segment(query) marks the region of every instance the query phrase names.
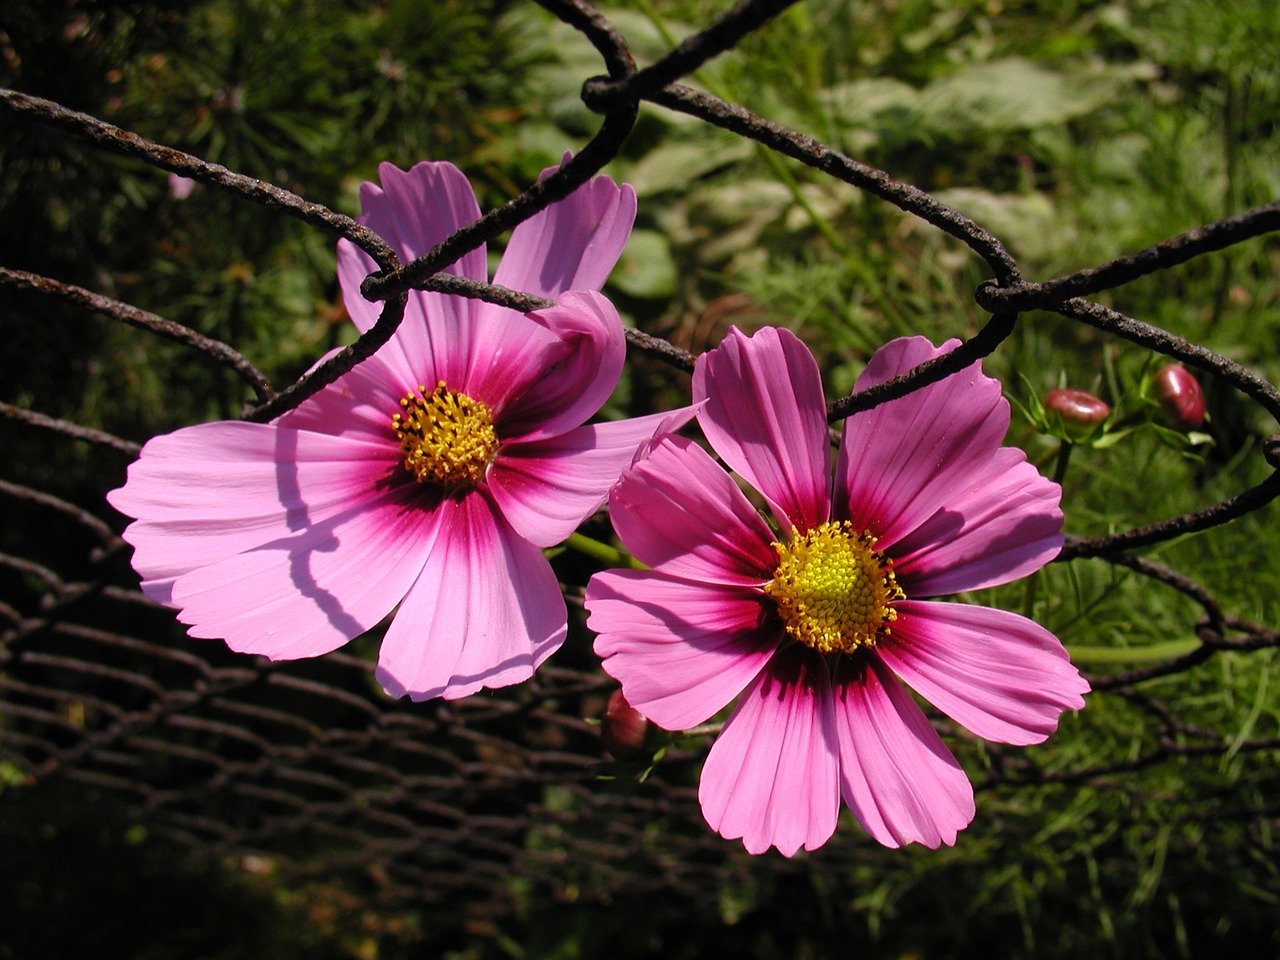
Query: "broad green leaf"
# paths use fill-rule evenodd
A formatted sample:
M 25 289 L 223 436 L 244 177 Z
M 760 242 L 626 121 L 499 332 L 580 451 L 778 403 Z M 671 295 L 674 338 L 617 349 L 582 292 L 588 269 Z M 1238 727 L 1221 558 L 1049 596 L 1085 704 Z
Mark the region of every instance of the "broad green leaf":
M 675 293 L 678 283 L 678 274 L 667 239 L 662 233 L 642 229 L 633 231 L 616 268 L 611 276 L 610 284 L 629 296 L 645 299 L 657 299 L 670 296 Z
M 921 122 L 925 128 L 937 134 L 959 139 L 969 132 L 1023 130 L 1059 124 L 1092 111 L 1107 99 L 1112 91 L 1110 81 L 1101 78 L 1074 76 L 1049 69 L 1021 58 L 1008 59 L 970 65 L 931 84 L 922 92 L 920 100 Z

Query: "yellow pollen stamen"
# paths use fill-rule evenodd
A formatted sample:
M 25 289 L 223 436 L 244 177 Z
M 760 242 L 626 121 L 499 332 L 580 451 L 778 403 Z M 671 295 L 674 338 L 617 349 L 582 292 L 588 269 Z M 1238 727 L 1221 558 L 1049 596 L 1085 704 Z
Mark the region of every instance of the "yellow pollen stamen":
M 793 530 L 789 543 L 772 543 L 779 556 L 773 579 L 763 590 L 774 601 L 789 636 L 823 653 L 851 653 L 860 648 L 874 646 L 879 638 L 890 633 L 890 624 L 898 616 L 890 603 L 905 598 L 888 561 L 874 549 L 877 539 L 868 532 L 857 533 L 848 521 L 827 522 L 802 534 Z
M 399 401 L 405 412 L 392 416 L 392 425 L 398 437 L 404 465 L 420 482 L 438 485 L 450 491 L 475 485 L 480 482 L 499 445 L 490 410 L 485 403 L 448 389 L 444 381 L 440 381 L 431 393 L 423 385 Z

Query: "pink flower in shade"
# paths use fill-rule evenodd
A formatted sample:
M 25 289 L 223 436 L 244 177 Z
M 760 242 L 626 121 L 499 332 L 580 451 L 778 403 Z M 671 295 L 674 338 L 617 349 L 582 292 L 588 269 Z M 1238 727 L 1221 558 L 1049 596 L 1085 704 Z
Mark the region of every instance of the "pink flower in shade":
M 974 815 L 973 791 L 964 773 L 903 684 L 980 738 L 1018 745 L 1042 742 L 1055 729 L 1061 711 L 1081 708 L 1087 687 L 1053 634 L 1019 615 L 975 605 L 920 599 L 999 585 L 1032 572 L 1056 556 L 1062 542 L 1058 486 L 1040 476 L 1018 449 L 1001 446 L 1010 418 L 999 384 L 974 365 L 934 384 L 846 420 L 834 474 L 819 369 L 805 346 L 787 331 L 765 328 L 749 339 L 734 329 L 720 346 L 699 358 L 692 385 L 700 423 L 715 452 L 760 494 L 774 527 L 704 449 L 681 437 L 660 437 L 624 474 L 609 497 L 613 526 L 629 550 L 651 570 L 612 570 L 593 576 L 585 596 L 597 652 L 632 706 L 661 726 L 676 731 L 704 722 L 738 698 L 704 765 L 698 793 L 707 822 L 726 838 L 742 838 L 748 851 L 815 849 L 833 835 L 842 798 L 868 832 L 885 846 L 951 844 Z M 918 337 L 896 340 L 877 352 L 859 379 L 858 389 L 883 382 L 949 350 Z
M 372 357 L 273 423 L 217 422 L 190 427 L 150 440 L 109 502 L 136 520 L 125 531 L 146 595 L 177 608 L 192 637 L 224 639 L 235 650 L 284 660 L 325 654 L 374 626 L 400 605 L 382 640 L 377 676 L 391 695 L 456 697 L 525 680 L 565 640 L 567 615 L 561 589 L 541 549 L 561 542 L 598 507 L 635 452 L 671 414 L 594 425 L 585 422 L 607 400 L 623 368 L 625 345 L 620 319 L 600 289 L 629 236 L 635 210 L 634 191 L 600 176 L 515 229 L 493 281 L 555 301 L 555 306 L 527 315 L 476 300 L 415 291 L 396 335 Z M 407 262 L 481 215 L 467 179 L 449 163 L 421 163 L 407 172 L 382 164 L 381 185 L 362 185 L 363 222 L 384 237 Z M 360 332 L 375 324 L 381 306 L 363 300 L 357 288 L 374 263 L 345 240 L 338 246 L 338 272 L 347 310 Z M 482 247 L 463 256 L 449 272 L 486 281 L 486 253 Z

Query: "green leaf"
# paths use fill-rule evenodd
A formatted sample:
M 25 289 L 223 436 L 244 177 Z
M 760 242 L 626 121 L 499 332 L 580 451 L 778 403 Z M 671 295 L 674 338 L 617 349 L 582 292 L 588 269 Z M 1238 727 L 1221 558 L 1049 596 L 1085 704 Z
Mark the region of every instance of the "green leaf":
M 625 173 L 625 178 L 642 198 L 673 190 L 687 190 L 692 182 L 720 168 L 748 160 L 755 152 L 749 141 L 739 138 L 704 137 L 694 141 L 675 142 L 661 145 L 649 152 Z
M 1004 241 L 1016 257 L 1044 261 L 1066 247 L 1074 240 L 1074 232 L 1063 224 L 1049 197 L 1041 192 L 1011 193 L 996 193 L 976 188 L 955 188 L 935 192 L 938 199 L 963 213 Z
M 635 230 L 632 234 L 610 281 L 611 285 L 629 296 L 645 299 L 657 299 L 671 296 L 677 289 L 678 275 L 669 244 L 665 236 L 655 231 L 645 230 Z
M 1009 59 L 970 65 L 931 84 L 923 91 L 920 100 L 921 124 L 936 134 L 958 139 L 971 132 L 1025 130 L 1055 125 L 1091 112 L 1112 94 L 1112 82 L 1100 78 L 1075 76 L 1052 70 L 1020 58 Z

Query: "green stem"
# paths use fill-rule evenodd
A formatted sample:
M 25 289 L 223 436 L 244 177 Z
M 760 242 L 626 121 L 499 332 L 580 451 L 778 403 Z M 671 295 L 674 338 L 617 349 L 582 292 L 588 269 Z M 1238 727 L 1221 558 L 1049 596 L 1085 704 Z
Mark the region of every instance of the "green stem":
M 575 531 L 569 536 L 564 545 L 569 548 L 613 566 L 628 566 L 629 556 L 616 548 Z
M 639 569 L 648 569 L 645 565 L 638 562 L 629 554 L 622 550 L 574 531 L 565 542 L 564 546 L 596 559 L 610 566 L 619 567 L 629 567 Z
M 717 735 L 723 730 L 724 723 L 710 722 L 712 723 L 706 723 L 681 731 L 680 736 L 691 737 L 697 737 L 713 735 Z
M 1174 640 L 1137 647 L 1114 647 L 1066 645 L 1073 662 L 1081 661 L 1095 663 L 1121 664 L 1147 662 L 1173 658 L 1191 653 L 1202 645 L 1197 638 L 1188 638 L 1180 640 Z
M 764 160 L 779 181 L 788 188 L 794 201 L 806 212 L 815 228 L 842 257 L 850 256 L 850 249 L 827 219 L 822 216 L 803 194 L 801 187 L 780 156 L 763 145 L 756 144 L 757 152 Z
M 1072 444 L 1064 441 L 1059 448 L 1055 465 L 1053 481 L 1059 485 L 1061 485 L 1064 479 L 1073 446 Z

